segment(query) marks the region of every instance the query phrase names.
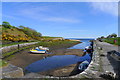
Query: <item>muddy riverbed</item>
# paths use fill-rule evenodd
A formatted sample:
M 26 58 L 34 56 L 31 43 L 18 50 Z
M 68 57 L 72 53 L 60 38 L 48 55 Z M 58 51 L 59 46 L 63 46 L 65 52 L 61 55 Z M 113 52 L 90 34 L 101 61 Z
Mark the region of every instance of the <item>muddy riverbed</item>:
M 49 52 L 53 54 L 33 54 L 29 52 L 29 49 L 25 50 L 24 50 L 14 55 L 15 56 L 9 59 L 7 59 L 8 62 L 16 66 L 23 68 L 36 61 L 43 59 L 44 57 L 48 57 L 56 55 L 73 55 L 82 56 L 83 54 L 82 55 L 83 51 L 80 49 L 62 49 L 54 50 L 51 52 Z
M 38 73 L 41 75 L 51 76 L 60 77 L 66 77 L 75 75 L 80 73 L 81 72 L 78 68 L 78 66 L 80 63 L 79 62 L 76 64 L 70 64 L 72 65 L 62 67 L 49 70 L 41 72 Z
M 25 71 L 25 67 L 26 67 L 31 64 L 37 61 L 44 59 L 45 57 L 49 57 L 59 55 L 70 55 L 83 56 L 83 48 L 81 49 L 76 49 L 72 48 L 74 49 L 69 49 L 69 47 L 71 47 L 77 44 L 73 44 L 69 45 L 55 46 L 53 46 L 51 47 L 49 53 L 50 54 L 33 54 L 28 51 L 31 49 L 27 49 L 19 52 L 14 55 L 15 56 L 9 59 L 7 59 L 8 62 L 16 66 L 20 67 L 24 69 L 25 74 L 27 74 L 26 69 Z M 65 66 L 52 69 L 40 72 L 36 72 L 41 75 L 57 76 L 70 76 L 75 75 L 81 72 L 78 70 L 78 65 L 81 63 L 79 62 L 75 64 L 72 64 Z M 85 43 L 87 42 L 82 42 Z M 80 44 L 82 43 L 77 43 Z
M 32 63 L 34 63 L 36 61 L 43 59 L 44 57 L 48 57 L 56 55 L 73 55 L 82 56 L 83 54 L 82 55 L 83 51 L 80 49 L 63 49 L 53 50 L 52 53 L 54 54 L 33 54 L 29 53 L 29 49 L 27 50 L 25 50 L 21 52 L 18 54 L 13 55 L 16 56 L 7 61 L 10 63 L 16 66 L 23 68 L 25 71 L 25 67 Z M 66 76 L 73 75 L 78 73 L 78 71 L 76 67 L 77 67 L 77 64 L 73 64 L 71 65 L 62 67 L 53 69 L 51 70 L 41 72 L 38 74 L 44 75 L 59 76 Z M 26 72 L 25 73 L 26 75 Z

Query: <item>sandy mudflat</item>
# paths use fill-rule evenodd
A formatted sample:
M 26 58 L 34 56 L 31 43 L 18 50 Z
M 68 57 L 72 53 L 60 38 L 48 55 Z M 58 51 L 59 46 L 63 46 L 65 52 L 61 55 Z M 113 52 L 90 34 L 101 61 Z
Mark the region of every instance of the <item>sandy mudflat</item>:
M 31 49 L 28 49 L 21 51 L 20 52 L 15 54 L 14 57 L 7 60 L 8 62 L 16 66 L 23 68 L 23 69 L 30 64 L 36 61 L 43 59 L 45 57 L 57 55 L 74 55 L 81 56 L 83 55 L 83 51 L 80 49 L 68 49 L 64 48 L 60 49 L 62 48 L 58 48 L 56 49 L 52 48 L 50 51 L 50 53 L 53 53 L 51 54 L 32 54 L 28 51 Z M 45 75 L 60 76 L 66 76 L 73 75 L 79 72 L 77 69 L 78 64 L 74 64 L 67 66 L 58 68 L 56 69 L 51 70 L 39 73 L 40 74 Z
M 60 77 L 66 77 L 75 75 L 80 73 L 81 71 L 78 70 L 78 67 L 80 63 L 79 62 L 76 64 L 71 64 L 71 65 L 58 68 L 45 71 L 41 72 L 38 73 L 41 75 L 51 76 Z
M 29 53 L 29 49 L 22 51 L 14 55 L 14 57 L 8 60 L 8 62 L 19 67 L 22 67 L 23 68 L 32 63 L 39 60 L 44 58 L 45 57 L 57 55 L 75 55 L 82 56 L 83 55 L 82 52 L 83 54 L 82 50 L 78 49 L 61 49 L 52 51 L 53 54 L 33 54 Z

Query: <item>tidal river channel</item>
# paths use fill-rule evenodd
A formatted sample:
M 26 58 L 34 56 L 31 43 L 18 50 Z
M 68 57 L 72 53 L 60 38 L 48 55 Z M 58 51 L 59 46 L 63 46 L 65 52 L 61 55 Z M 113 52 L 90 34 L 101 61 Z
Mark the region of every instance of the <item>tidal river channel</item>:
M 73 64 L 76 64 L 77 62 L 81 62 L 86 60 L 90 62 L 91 58 L 87 53 L 85 56 L 79 57 L 81 56 L 71 55 L 58 55 L 50 57 L 48 57 L 44 59 L 37 61 L 29 65 L 25 68 L 28 72 L 40 72 L 52 69 L 61 67 L 66 66 Z M 90 44 L 89 40 L 81 40 L 82 43 L 81 43 L 67 49 L 84 49 L 85 47 L 90 45 Z

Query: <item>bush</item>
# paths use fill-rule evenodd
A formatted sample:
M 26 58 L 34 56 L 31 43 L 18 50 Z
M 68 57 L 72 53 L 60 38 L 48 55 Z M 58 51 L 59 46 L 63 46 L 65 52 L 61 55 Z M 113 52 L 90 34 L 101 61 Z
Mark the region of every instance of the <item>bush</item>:
M 104 41 L 111 44 L 120 45 L 120 37 L 116 37 L 118 38 L 105 38 Z M 116 40 L 116 43 L 113 41 Z
M 10 22 L 3 21 L 2 26 L 6 28 L 10 28 L 9 29 L 13 27 L 8 23 Z

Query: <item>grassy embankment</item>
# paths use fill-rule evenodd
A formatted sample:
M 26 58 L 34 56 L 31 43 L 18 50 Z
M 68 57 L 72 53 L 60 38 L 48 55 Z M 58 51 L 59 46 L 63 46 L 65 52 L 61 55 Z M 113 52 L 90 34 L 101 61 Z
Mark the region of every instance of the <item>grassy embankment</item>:
M 39 40 L 35 40 L 23 42 L 17 42 L 19 41 L 13 42 L 9 41 L 5 40 L 1 42 L 6 43 L 4 44 L 0 44 L 1 46 L 2 47 L 14 45 L 26 43 L 37 42 L 39 42 Z M 45 41 L 47 42 L 48 41 L 50 41 L 55 38 L 62 38 L 60 37 L 52 37 L 46 36 L 42 36 L 41 39 L 43 40 L 40 40 L 44 42 Z M 8 43 L 10 44 L 7 44 Z M 42 44 L 43 44 L 43 43 L 42 42 Z M 44 44 L 45 44 L 46 43 L 44 43 Z
M 111 44 L 118 45 L 120 46 L 120 37 L 116 37 L 118 38 L 107 38 L 103 39 L 103 41 Z M 116 40 L 116 43 L 113 41 Z
M 0 31 L 2 34 L 1 36 L 0 34 L 0 39 L 2 43 L 1 45 L 0 43 L 0 47 L 10 46 L 13 45 L 25 43 L 35 42 L 42 41 L 51 41 L 56 38 L 63 38 L 61 37 L 55 37 L 45 36 L 37 37 L 32 34 L 33 35 L 28 35 L 21 29 L 17 28 L 13 28 L 9 29 L 9 28 L 0 27 L 1 30 Z
M 8 65 L 9 64 L 5 61 L 0 59 L 0 68 Z
M 35 46 L 42 46 L 49 47 L 51 49 L 64 48 L 72 47 L 70 46 L 71 44 L 74 45 L 79 43 L 81 42 L 76 41 L 62 40 L 63 41 L 59 40 L 55 40 L 57 41 L 53 41 L 47 42 L 46 41 L 44 42 L 42 41 L 37 44 L 35 44 L 33 45 L 20 48 L 18 49 L 20 50 L 16 49 L 11 51 L 7 53 L 3 54 L 3 57 L 7 57 L 10 56 L 8 57 L 13 56 L 15 56 L 11 54 L 13 54 L 19 52 L 17 51 L 21 51 L 25 49 L 37 47 Z
M 31 37 L 26 34 L 21 30 L 17 28 L 11 28 L 11 29 L 3 27 L 0 27 L 1 30 L 2 28 L 2 32 L 0 31 L 2 34 L 1 36 L 0 34 L 0 38 L 2 39 L 0 39 L 2 43 L 1 46 L 1 47 L 14 45 L 17 44 L 27 43 L 31 42 L 35 42 L 36 40 L 31 38 Z

